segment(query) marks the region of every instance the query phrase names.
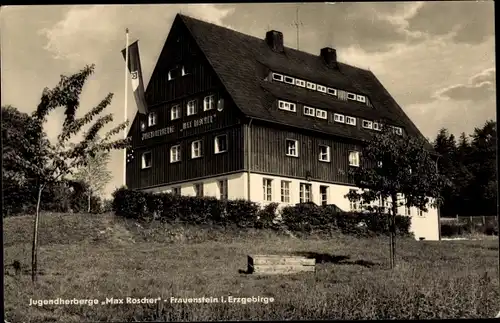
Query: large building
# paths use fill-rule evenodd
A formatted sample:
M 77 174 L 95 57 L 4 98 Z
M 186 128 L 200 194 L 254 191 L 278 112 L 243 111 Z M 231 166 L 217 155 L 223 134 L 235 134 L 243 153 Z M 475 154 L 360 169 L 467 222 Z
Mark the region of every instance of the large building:
M 271 30 L 261 39 L 182 15 L 177 15 L 158 60 L 145 93 L 149 111 L 149 115 L 137 114 L 131 126 L 132 148 L 126 170 L 126 181 L 129 188 L 157 192 L 172 192 L 176 194 L 248 199 L 263 204 L 277 201 L 283 205 L 312 201 L 317 204 L 334 204 L 344 210 L 357 209 L 356 205 L 344 197 L 351 189 L 356 189 L 348 176 L 349 169 L 363 163 L 360 154 L 363 144 L 384 124 L 393 127 L 400 136 L 423 136 L 417 128 L 372 72 L 338 62 L 335 49 L 323 48 L 315 55 L 283 46 L 283 33 Z M 437 209 L 430 208 L 425 214 L 413 208 L 399 211 L 412 217 L 412 229 L 417 239 L 439 240 Z

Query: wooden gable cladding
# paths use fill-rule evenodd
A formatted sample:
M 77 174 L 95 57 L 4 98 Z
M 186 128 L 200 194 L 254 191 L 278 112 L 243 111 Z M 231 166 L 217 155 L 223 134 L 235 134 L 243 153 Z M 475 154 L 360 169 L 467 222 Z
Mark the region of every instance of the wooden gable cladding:
M 308 177 L 312 180 L 341 183 L 353 183 L 349 175 L 348 177 L 349 169 L 354 166 L 349 166 L 349 151 L 358 151 L 362 156 L 362 147 L 359 143 L 338 137 L 334 137 L 327 135 L 322 136 L 308 132 L 292 130 L 292 128 L 281 128 L 271 127 L 267 124 L 261 123 L 253 123 L 251 133 L 251 171 L 298 178 L 304 178 Z M 299 149 L 298 157 L 286 156 L 286 139 L 297 140 Z M 330 162 L 325 162 L 319 161 L 320 145 L 325 145 L 330 147 Z M 361 166 L 366 165 L 361 156 Z

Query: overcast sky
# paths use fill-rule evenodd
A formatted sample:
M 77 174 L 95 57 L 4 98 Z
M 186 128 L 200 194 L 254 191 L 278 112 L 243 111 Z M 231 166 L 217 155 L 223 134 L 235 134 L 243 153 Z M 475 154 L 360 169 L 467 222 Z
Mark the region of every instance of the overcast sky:
M 115 94 L 112 105 L 106 110 L 115 114 L 115 125 L 124 119 L 124 61 L 119 51 L 125 46 L 124 29 L 130 28 L 131 41 L 138 39 L 146 86 L 176 13 L 181 13 L 205 20 L 262 38 L 269 29 L 282 30 L 286 46 L 296 47 L 296 31 L 292 25 L 295 19 L 296 8 L 300 7 L 300 49 L 317 55 L 323 46 L 336 47 L 339 61 L 372 70 L 425 136 L 433 139 L 440 128 L 444 127 L 457 135 L 462 132 L 469 133 L 489 119 L 496 119 L 495 98 L 494 6 L 492 1 L 476 2 L 419 2 L 278 4 L 168 5 L 94 6 L 31 6 L 1 7 L 1 23 L 2 105 L 10 104 L 25 112 L 32 112 L 38 104 L 43 88 L 56 85 L 61 74 L 71 75 L 87 64 L 96 63 L 96 72 L 89 80 L 84 90 L 79 115 L 88 111 L 110 92 Z M 123 183 L 123 152 L 114 152 L 109 167 L 115 177 L 106 190 L 108 194 Z M 52 112 L 46 128 L 49 136 L 54 137 L 59 133 L 63 118 L 62 109 Z M 132 91 L 128 95 L 129 109 L 128 118 L 132 120 L 136 111 Z

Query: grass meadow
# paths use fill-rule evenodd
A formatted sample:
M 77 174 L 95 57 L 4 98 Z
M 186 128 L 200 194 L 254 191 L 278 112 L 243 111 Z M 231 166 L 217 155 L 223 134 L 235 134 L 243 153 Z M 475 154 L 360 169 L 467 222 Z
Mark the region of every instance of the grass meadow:
M 4 273 L 5 319 L 10 322 L 26 322 L 145 321 L 287 320 L 292 319 L 410 319 L 494 317 L 500 309 L 498 273 L 498 240 L 421 242 L 410 239 L 397 239 L 397 268 L 389 270 L 388 237 L 362 238 L 340 235 L 323 238 L 312 236 L 297 238 L 268 231 L 223 229 L 138 223 L 110 215 L 85 215 L 41 214 L 39 238 L 39 276 L 36 285 L 31 284 L 30 269 L 33 216 L 23 216 L 4 219 Z M 29 306 L 30 299 L 89 299 L 158 297 L 168 300 L 172 297 L 229 297 L 272 297 L 275 302 L 241 304 L 237 303 L 181 304 L 160 301 L 156 304 L 60 305 Z M 247 254 L 308 254 L 317 258 L 316 272 L 277 276 L 245 275 Z M 16 275 L 10 264 L 17 259 L 22 265 L 22 274 Z

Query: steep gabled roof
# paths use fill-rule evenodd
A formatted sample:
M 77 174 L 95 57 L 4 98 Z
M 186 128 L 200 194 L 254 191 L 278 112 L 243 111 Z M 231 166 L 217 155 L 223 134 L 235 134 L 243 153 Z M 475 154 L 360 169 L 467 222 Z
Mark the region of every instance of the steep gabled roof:
M 421 133 L 372 72 L 338 62 L 338 70 L 327 67 L 320 56 L 285 47 L 284 53 L 277 53 L 271 50 L 265 40 L 186 16 L 178 14 L 176 18 L 183 22 L 217 74 L 239 109 L 249 117 L 295 126 L 358 139 L 369 139 L 371 135 L 370 131 L 334 124 L 330 124 L 302 116 L 284 113 L 272 108 L 272 104 L 278 99 L 287 99 L 327 110 L 370 120 L 385 119 L 393 125 L 403 127 L 409 135 L 423 137 Z M 264 79 L 265 73 L 271 70 L 339 89 L 366 95 L 369 99 L 373 108 L 361 103 L 341 101 L 321 93 L 277 82 L 269 82 Z

